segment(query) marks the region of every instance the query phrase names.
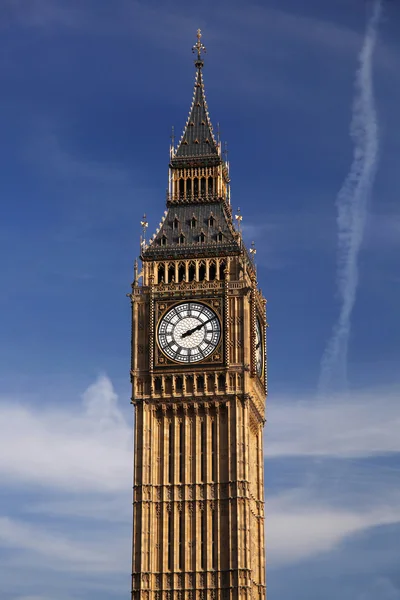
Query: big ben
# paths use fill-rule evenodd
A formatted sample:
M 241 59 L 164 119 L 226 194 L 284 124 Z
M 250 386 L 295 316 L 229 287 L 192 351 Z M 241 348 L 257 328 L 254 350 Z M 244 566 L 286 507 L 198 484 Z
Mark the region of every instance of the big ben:
M 253 254 L 244 244 L 241 231 L 241 214 L 231 214 L 229 167 L 213 131 L 206 101 L 203 76 L 204 50 L 199 30 L 195 47 L 195 79 L 193 99 L 181 140 L 171 146 L 166 210 L 155 234 L 148 241 L 142 237 L 140 268 L 136 267 L 132 291 L 132 347 L 131 368 L 132 398 L 135 414 L 132 581 L 132 600 L 264 600 L 266 595 L 264 526 L 263 428 L 265 420 L 266 383 L 266 302 L 258 286 Z

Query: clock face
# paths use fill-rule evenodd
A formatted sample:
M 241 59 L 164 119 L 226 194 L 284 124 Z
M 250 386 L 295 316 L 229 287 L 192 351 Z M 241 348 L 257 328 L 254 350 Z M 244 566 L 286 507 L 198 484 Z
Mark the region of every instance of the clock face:
M 262 332 L 260 322 L 257 317 L 256 324 L 255 340 L 256 342 L 256 371 L 258 376 L 261 377 L 263 372 L 263 358 L 264 352 L 263 345 Z
M 175 361 L 185 363 L 196 363 L 206 358 L 217 348 L 221 335 L 221 328 L 219 319 L 214 311 L 204 304 L 196 302 L 183 302 L 172 307 L 160 320 L 157 334 L 159 346 L 165 355 Z

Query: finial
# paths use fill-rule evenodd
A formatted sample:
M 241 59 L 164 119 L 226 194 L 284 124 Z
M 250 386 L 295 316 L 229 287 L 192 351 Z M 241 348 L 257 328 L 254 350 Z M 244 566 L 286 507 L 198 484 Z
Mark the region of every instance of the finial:
M 138 284 L 138 261 L 139 260 L 135 259 L 134 264 L 134 279 L 133 283 L 136 288 Z
M 252 241 L 250 250 L 249 251 L 252 256 L 253 262 L 254 262 L 256 252 L 255 243 L 256 242 Z
M 235 216 L 235 219 L 237 223 L 239 231 L 240 233 L 241 229 L 241 222 L 243 218 L 241 214 L 240 208 L 238 206 L 237 213 Z
M 172 126 L 171 137 L 170 135 L 171 143 L 172 147 L 174 147 L 175 143 L 175 130 L 174 126 Z
M 198 29 L 197 32 L 197 43 L 193 46 L 192 50 L 193 54 L 197 52 L 197 59 L 195 62 L 196 67 L 201 69 L 204 65 L 204 63 L 202 59 L 201 54 L 206 52 L 206 47 L 202 44 L 201 40 L 202 34 L 200 29 Z
M 224 146 L 224 150 L 223 151 L 225 162 L 228 163 L 228 154 L 229 156 L 228 149 L 228 144 L 225 140 Z
M 148 226 L 147 217 L 146 219 L 146 214 L 144 214 L 140 223 L 142 227 L 141 246 L 143 248 L 145 248 L 146 244 L 146 230 Z

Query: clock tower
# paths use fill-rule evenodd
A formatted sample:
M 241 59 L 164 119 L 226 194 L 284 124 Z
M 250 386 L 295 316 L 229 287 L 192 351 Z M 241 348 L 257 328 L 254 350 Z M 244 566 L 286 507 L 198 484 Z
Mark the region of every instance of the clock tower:
M 149 241 L 142 237 L 140 273 L 137 266 L 130 296 L 132 304 L 132 349 L 131 366 L 132 402 L 135 408 L 132 586 L 132 600 L 264 600 L 266 595 L 264 527 L 263 427 L 265 420 L 266 378 L 266 302 L 258 288 L 253 249 L 247 250 L 242 238 L 240 212 L 233 218 L 231 209 L 229 166 L 222 156 L 220 143 L 214 135 L 205 98 L 201 34 L 199 30 L 196 46 L 195 77 L 193 100 L 181 140 L 171 146 L 166 210 L 159 226 Z M 145 232 L 147 225 L 145 217 L 142 223 Z

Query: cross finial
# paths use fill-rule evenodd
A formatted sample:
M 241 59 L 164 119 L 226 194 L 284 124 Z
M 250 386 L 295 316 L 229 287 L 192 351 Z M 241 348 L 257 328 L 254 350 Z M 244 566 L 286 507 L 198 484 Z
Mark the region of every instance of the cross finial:
M 206 50 L 205 46 L 201 43 L 202 34 L 200 29 L 198 29 L 197 32 L 197 43 L 193 46 L 192 50 L 193 54 L 197 52 L 197 58 L 196 65 L 202 66 L 203 62 L 201 56 L 202 52 L 205 54 Z

